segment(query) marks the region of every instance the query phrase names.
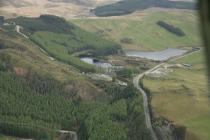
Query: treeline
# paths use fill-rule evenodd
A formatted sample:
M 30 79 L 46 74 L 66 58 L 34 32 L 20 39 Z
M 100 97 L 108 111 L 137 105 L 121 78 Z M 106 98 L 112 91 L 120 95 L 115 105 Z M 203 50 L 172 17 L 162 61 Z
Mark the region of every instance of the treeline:
M 4 24 L 4 16 L 0 16 L 0 26 Z
M 71 33 L 71 29 L 72 30 L 76 27 L 72 24 L 67 22 L 62 18 L 56 16 L 50 15 L 41 15 L 40 17 L 36 18 L 20 17 L 7 20 L 10 21 L 15 22 L 16 24 L 21 26 L 25 28 L 23 29 L 30 34 L 32 34 L 38 31 L 48 31 L 56 33 Z
M 181 37 L 186 35 L 185 34 L 180 28 L 179 28 L 169 24 L 163 21 L 158 21 L 157 24 L 158 25 L 161 27 L 174 34 Z
M 186 9 L 196 9 L 196 4 L 193 2 L 172 1 L 167 0 L 126 0 L 122 1 L 115 3 L 103 6 L 100 6 L 93 10 L 92 12 L 93 12 L 98 16 L 116 16 L 129 14 L 137 10 L 143 10 L 152 7 L 158 7 L 169 8 Z
M 142 98 L 138 92 L 130 83 L 128 87 L 124 87 L 111 83 L 105 83 L 101 81 L 97 81 L 96 85 L 106 90 L 106 101 L 108 101 L 109 106 L 102 106 L 101 108 L 97 108 L 85 121 L 84 124 L 86 135 L 89 140 L 97 140 L 101 139 L 118 140 L 116 139 L 125 140 L 151 140 L 150 133 L 146 128 L 145 124 L 145 120 L 144 111 L 142 104 Z

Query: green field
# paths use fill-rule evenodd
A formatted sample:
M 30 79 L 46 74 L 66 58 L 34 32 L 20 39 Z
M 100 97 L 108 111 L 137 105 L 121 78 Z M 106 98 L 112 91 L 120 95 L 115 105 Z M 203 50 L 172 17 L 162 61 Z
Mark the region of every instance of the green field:
M 122 45 L 124 50 L 161 50 L 169 47 L 173 47 L 196 46 L 201 44 L 201 40 L 199 35 L 197 18 L 197 14 L 193 11 L 166 10 L 160 11 L 151 9 L 144 12 L 140 12 L 132 14 L 127 16 L 121 17 L 106 18 L 106 19 L 102 18 L 86 19 L 78 19 L 72 20 L 72 22 L 84 29 L 95 33 L 102 37 L 115 41 Z M 158 26 L 155 22 L 162 20 L 183 30 L 186 36 L 182 37 L 179 37 L 173 34 Z M 124 41 L 125 39 L 129 40 L 128 42 Z
M 182 64 L 183 63 L 192 64 L 192 69 L 180 68 L 173 68 L 173 72 L 169 73 L 166 77 L 162 78 L 152 78 L 147 77 L 143 80 L 144 86 L 150 89 L 152 95 L 152 99 L 151 103 L 155 116 L 162 116 L 174 122 L 174 124 L 186 126 L 187 130 L 186 136 L 186 140 L 210 140 L 210 129 L 209 125 L 210 119 L 210 100 L 209 98 L 206 71 L 204 57 L 203 58 L 204 53 L 198 52 L 198 53 L 192 54 L 181 59 L 170 63 L 178 63 Z

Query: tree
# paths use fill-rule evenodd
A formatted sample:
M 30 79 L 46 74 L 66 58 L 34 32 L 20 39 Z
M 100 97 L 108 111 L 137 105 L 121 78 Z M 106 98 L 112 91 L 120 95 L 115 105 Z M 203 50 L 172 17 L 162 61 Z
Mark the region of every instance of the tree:
M 0 26 L 3 25 L 4 21 L 4 17 L 2 16 L 0 16 Z
M 206 59 L 207 59 L 209 76 L 210 78 L 210 15 L 209 17 L 210 9 L 210 1 L 208 0 L 199 0 L 198 7 L 199 7 L 199 11 L 201 23 L 201 27 L 202 35 L 204 42 L 205 47 Z

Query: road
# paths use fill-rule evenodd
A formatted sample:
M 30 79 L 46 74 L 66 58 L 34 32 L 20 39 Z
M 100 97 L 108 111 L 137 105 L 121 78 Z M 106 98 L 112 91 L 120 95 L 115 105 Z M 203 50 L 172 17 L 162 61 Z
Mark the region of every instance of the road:
M 24 37 L 24 38 L 29 39 L 29 37 L 20 31 L 22 28 L 21 26 L 17 25 L 16 25 L 15 29 L 17 33 Z
M 140 88 L 139 82 L 142 77 L 146 74 L 151 72 L 156 69 L 162 65 L 164 65 L 164 63 L 160 63 L 162 64 L 159 64 L 153 68 L 140 74 L 133 78 L 133 83 L 136 88 L 140 91 L 143 97 L 143 103 L 145 118 L 147 128 L 150 130 L 151 134 L 153 140 L 158 140 L 158 139 L 155 132 L 154 131 L 153 127 L 152 126 L 150 113 L 148 99 L 147 94 L 142 88 L 141 86 Z
M 150 130 L 151 134 L 153 140 L 158 140 L 157 136 L 152 126 L 150 112 L 148 100 L 147 94 L 139 84 L 140 79 L 142 79 L 144 75 L 151 73 L 153 71 L 166 63 L 163 62 L 150 69 L 138 75 L 133 78 L 133 83 L 136 88 L 140 91 L 143 97 L 143 103 L 145 118 L 147 128 Z M 185 54 L 169 60 L 168 61 L 172 62 L 192 54 L 201 51 L 201 49 L 193 51 L 189 53 L 187 53 Z

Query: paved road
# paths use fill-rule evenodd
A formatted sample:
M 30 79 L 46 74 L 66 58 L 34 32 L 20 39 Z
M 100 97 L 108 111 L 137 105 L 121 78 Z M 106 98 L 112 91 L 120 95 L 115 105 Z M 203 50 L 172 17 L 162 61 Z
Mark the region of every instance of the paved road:
M 145 117 L 146 123 L 147 128 L 150 130 L 151 134 L 153 140 L 158 140 L 158 139 L 155 132 L 154 131 L 153 127 L 152 126 L 150 112 L 148 102 L 148 98 L 146 92 L 141 88 L 139 84 L 139 80 L 146 74 L 151 72 L 159 67 L 165 63 L 162 63 L 149 70 L 136 76 L 135 78 L 134 76 L 133 82 L 134 86 L 140 91 L 143 97 L 143 104 Z
M 15 29 L 17 33 L 24 37 L 24 38 L 28 39 L 30 38 L 19 30 L 22 29 L 22 27 L 18 25 L 16 25 Z

